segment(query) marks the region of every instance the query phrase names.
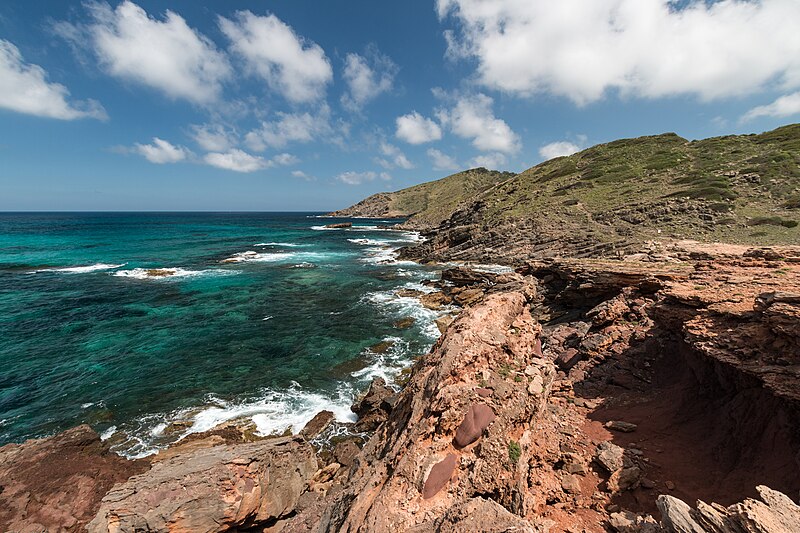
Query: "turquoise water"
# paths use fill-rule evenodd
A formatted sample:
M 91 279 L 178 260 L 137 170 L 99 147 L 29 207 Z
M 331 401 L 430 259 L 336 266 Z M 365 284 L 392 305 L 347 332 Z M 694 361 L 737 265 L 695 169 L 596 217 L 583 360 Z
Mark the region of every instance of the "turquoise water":
M 86 421 L 111 440 L 116 451 L 133 457 L 150 453 L 189 432 L 205 430 L 225 420 L 244 416 L 253 418 L 262 434 L 297 430 L 320 409 L 331 408 L 341 420 L 350 419 L 349 403 L 373 376 L 393 377 L 416 355 L 426 352 L 438 334 L 432 322 L 436 315 L 411 298 L 398 298 L 392 292 L 401 286 L 423 288 L 420 282 L 435 275 L 432 269 L 394 259 L 393 249 L 418 239 L 415 234 L 377 229 L 375 221 L 357 221 L 351 230 L 323 230 L 320 226 L 331 221 L 302 214 L 127 213 L 123 214 L 0 214 L 0 444 L 53 433 Z M 418 320 L 409 329 L 396 329 L 393 323 L 410 315 Z M 374 353 L 368 348 L 388 339 L 392 344 L 387 353 Z

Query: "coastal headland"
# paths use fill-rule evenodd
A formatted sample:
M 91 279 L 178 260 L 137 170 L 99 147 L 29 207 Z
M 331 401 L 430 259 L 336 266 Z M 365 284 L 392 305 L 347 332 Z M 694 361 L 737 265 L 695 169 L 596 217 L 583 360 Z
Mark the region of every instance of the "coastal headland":
M 392 384 L 377 378 L 352 407 L 359 420 L 350 426 L 334 422 L 332 412 L 320 412 L 299 434 L 263 437 L 245 422 L 229 422 L 204 433 L 193 434 L 150 458 L 130 460 L 115 455 L 88 425 L 53 436 L 0 447 L 0 529 L 4 531 L 145 532 L 149 531 L 536 532 L 800 532 L 800 332 L 800 250 L 797 225 L 800 188 L 800 126 L 789 126 L 766 134 L 689 142 L 672 135 L 619 141 L 553 160 L 517 175 L 475 169 L 333 213 L 338 216 L 409 217 L 400 227 L 422 231 L 427 240 L 403 249 L 402 257 L 443 264 L 440 279 L 428 282 L 432 292 L 408 293 L 430 308 L 454 308 L 453 314 L 437 320 L 443 335 Z M 485 268 L 486 263 L 506 265 L 505 269 Z

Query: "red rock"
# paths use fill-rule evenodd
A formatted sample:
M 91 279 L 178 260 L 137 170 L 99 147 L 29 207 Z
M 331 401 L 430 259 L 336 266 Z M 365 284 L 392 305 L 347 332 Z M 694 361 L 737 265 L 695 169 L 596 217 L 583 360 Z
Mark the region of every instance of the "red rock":
M 488 397 L 492 395 L 492 389 L 488 388 L 480 388 L 476 389 L 477 394 L 481 397 Z
M 570 348 L 563 352 L 556 358 L 555 362 L 560 369 L 566 371 L 570 369 L 582 359 L 582 355 L 574 348 Z
M 454 454 L 449 454 L 441 461 L 433 466 L 425 482 L 423 490 L 423 498 L 428 499 L 434 496 L 443 488 L 444 488 L 452 476 L 457 464 L 457 456 Z
M 478 440 L 481 436 L 483 432 L 495 419 L 495 413 L 489 406 L 482 404 L 473 404 L 470 408 L 461 424 L 456 431 L 454 443 L 457 447 L 462 448 Z

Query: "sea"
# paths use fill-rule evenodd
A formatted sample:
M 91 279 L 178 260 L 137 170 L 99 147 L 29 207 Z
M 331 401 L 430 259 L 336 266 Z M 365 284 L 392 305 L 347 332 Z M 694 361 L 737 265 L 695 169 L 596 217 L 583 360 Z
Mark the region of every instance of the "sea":
M 391 383 L 415 357 L 426 353 L 439 335 L 434 323 L 437 313 L 422 306 L 417 298 L 397 296 L 397 289 L 432 290 L 422 283 L 437 276 L 436 268 L 397 260 L 397 249 L 421 240 L 417 233 L 383 229 L 398 220 L 326 219 L 315 213 L 0 213 L 0 445 L 50 435 L 82 423 L 92 425 L 119 455 L 143 458 L 192 433 L 205 431 L 228 420 L 250 419 L 261 435 L 296 433 L 321 409 L 332 410 L 340 422 L 354 421 L 350 403 L 377 376 Z M 326 224 L 351 221 L 352 228 L 328 229 Z

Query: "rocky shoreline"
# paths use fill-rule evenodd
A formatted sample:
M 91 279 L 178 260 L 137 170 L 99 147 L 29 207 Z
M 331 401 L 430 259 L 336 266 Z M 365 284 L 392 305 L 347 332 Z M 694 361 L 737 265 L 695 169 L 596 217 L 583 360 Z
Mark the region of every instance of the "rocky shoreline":
M 415 362 L 399 392 L 377 379 L 353 407 L 359 419 L 350 436 L 332 436 L 331 413 L 322 412 L 297 436 L 261 439 L 245 426 L 230 423 L 184 440 L 147 460 L 130 461 L 114 455 L 86 425 L 53 437 L 0 447 L 0 531 L 151 531 L 458 531 L 681 532 L 800 531 L 800 508 L 793 502 L 800 489 L 800 249 L 673 243 L 629 260 L 563 259 L 518 261 L 516 272 L 498 274 L 459 267 L 445 269 L 430 293 L 413 294 L 429 307 L 459 306 L 462 312 L 437 324 L 444 333 L 430 352 Z

